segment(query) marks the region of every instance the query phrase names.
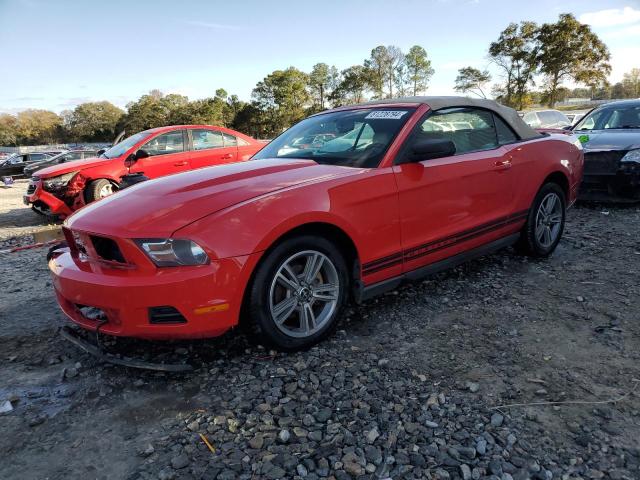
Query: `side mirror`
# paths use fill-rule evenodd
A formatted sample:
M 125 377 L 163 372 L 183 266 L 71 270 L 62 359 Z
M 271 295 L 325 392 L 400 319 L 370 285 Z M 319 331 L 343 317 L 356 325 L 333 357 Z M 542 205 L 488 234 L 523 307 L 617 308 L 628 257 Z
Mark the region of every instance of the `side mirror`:
M 148 152 L 144 150 L 140 149 L 135 154 L 135 159 L 138 160 L 142 159 L 147 158 L 150 156 Z
M 435 159 L 454 155 L 456 151 L 455 145 L 451 140 L 443 139 L 423 139 L 416 142 L 411 146 L 404 163 L 418 162 L 426 160 Z
M 149 153 L 144 150 L 141 149 L 136 152 L 131 154 L 126 158 L 124 163 L 126 168 L 131 168 L 138 160 L 150 157 Z

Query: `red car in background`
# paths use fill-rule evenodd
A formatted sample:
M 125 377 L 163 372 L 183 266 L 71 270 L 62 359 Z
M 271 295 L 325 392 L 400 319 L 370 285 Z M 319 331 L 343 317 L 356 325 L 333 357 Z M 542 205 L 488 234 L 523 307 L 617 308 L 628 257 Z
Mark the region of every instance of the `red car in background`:
M 87 160 L 68 162 L 39 170 L 34 173 L 23 201 L 37 212 L 64 218 L 82 206 L 110 195 L 119 189 L 121 177 L 129 173 L 143 173 L 146 177 L 155 178 L 205 167 L 247 160 L 262 148 L 265 144 L 236 131 L 221 127 L 202 125 L 183 125 L 156 128 L 137 133 L 107 150 L 99 157 Z
M 152 338 L 190 338 L 218 336 L 244 320 L 255 324 L 263 340 L 287 350 L 309 347 L 333 329 L 348 299 L 356 302 L 489 252 L 515 243 L 521 251 L 536 258 L 551 255 L 561 239 L 567 207 L 575 201 L 583 170 L 583 152 L 580 142 L 566 135 L 540 134 L 524 123 L 515 112 L 492 101 L 454 97 L 413 97 L 345 107 L 311 116 L 283 133 L 247 162 L 190 172 L 141 183 L 85 208 L 67 219 L 63 228 L 69 246 L 53 251 L 49 263 L 59 304 L 68 317 L 83 328 L 113 335 Z M 306 138 L 326 136 L 310 144 Z

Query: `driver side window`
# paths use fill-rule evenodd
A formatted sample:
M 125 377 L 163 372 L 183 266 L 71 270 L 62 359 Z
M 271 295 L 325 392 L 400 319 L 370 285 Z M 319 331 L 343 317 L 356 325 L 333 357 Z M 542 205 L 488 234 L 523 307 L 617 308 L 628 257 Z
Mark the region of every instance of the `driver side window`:
M 184 151 L 184 139 L 182 130 L 165 133 L 153 138 L 141 147 L 141 150 L 143 150 L 149 154 L 149 156 L 154 156 L 170 154 L 182 152 Z
M 454 143 L 456 155 L 471 152 L 498 148 L 498 142 L 492 114 L 484 110 L 469 108 L 448 108 L 431 113 L 422 123 L 414 135 L 413 141 L 438 139 L 443 140 L 449 140 Z

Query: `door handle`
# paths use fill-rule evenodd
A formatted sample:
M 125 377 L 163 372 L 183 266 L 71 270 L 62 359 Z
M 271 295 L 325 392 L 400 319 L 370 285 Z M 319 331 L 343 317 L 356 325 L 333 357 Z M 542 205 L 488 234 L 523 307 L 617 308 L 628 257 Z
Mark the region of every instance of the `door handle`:
M 174 163 L 174 166 L 184 166 L 188 164 L 188 162 L 184 161 L 180 162 Z
M 229 159 L 233 158 L 233 154 L 226 154 L 221 156 L 222 159 Z
M 494 163 L 495 166 L 499 168 L 510 168 L 512 165 L 511 159 L 506 159 L 508 160 L 499 160 Z

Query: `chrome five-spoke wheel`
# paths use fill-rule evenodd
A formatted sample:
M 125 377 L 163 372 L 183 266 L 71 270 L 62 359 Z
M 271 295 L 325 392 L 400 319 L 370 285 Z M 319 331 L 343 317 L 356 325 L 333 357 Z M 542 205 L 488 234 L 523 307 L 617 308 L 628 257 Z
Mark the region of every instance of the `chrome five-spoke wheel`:
M 269 304 L 270 314 L 277 328 L 283 333 L 292 337 L 301 338 L 310 336 L 322 329 L 333 316 L 338 306 L 340 287 L 340 279 L 336 267 L 327 255 L 315 250 L 306 250 L 294 254 L 288 258 L 279 266 L 271 283 L 269 294 Z
M 540 203 L 536 216 L 535 225 L 535 237 L 542 247 L 547 248 L 551 246 L 557 239 L 561 232 L 563 215 L 563 206 L 560 198 L 554 191 L 546 195 Z

